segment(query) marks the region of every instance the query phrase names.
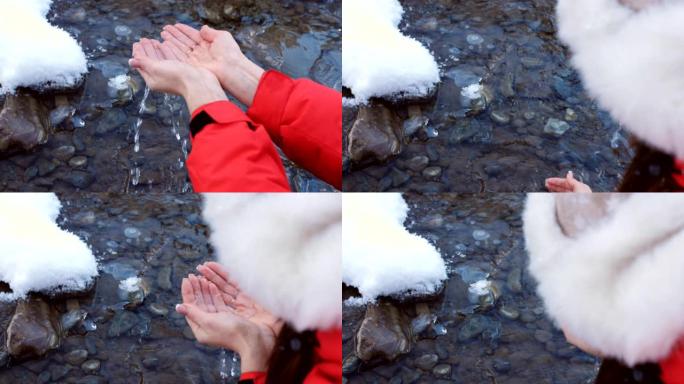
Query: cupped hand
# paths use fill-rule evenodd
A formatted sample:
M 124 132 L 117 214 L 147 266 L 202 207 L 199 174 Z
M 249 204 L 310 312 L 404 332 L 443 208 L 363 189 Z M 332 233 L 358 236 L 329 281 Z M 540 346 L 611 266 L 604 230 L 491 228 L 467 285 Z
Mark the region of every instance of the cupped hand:
M 180 61 L 204 68 L 212 72 L 219 80 L 224 89 L 228 91 L 245 105 L 251 105 L 259 82 L 265 70 L 252 62 L 244 55 L 236 41 L 228 31 L 221 31 L 205 26 L 198 30 L 184 24 L 166 25 L 161 33 L 165 48 L 172 53 L 174 58 Z
M 202 277 L 201 278 L 191 274 L 183 280 L 181 288 L 183 303 L 178 305 L 176 309 L 180 314 L 184 315 L 195 336 L 199 342 L 207 345 L 225 348 L 235 351 L 241 356 L 243 372 L 256 371 L 266 371 L 268 362 L 276 342 L 277 334 L 273 328 L 256 322 L 239 312 L 236 306 L 224 301 L 224 297 L 215 284 Z M 275 327 L 279 330 L 283 323 L 281 323 Z
M 550 178 L 545 181 L 546 188 L 551 192 L 560 193 L 566 192 L 571 193 L 590 193 L 592 192 L 591 188 L 587 185 L 575 179 L 572 171 L 569 171 L 565 178 Z
M 282 327 L 282 321 L 259 305 L 247 295 L 243 293 L 236 283 L 230 279 L 228 273 L 219 263 L 213 262 L 207 262 L 197 267 L 198 272 L 211 283 L 216 286 L 222 296 L 224 302 L 229 304 L 237 313 L 255 323 L 270 328 L 275 334 L 279 334 Z
M 142 39 L 133 45 L 133 58 L 129 61 L 130 66 L 139 72 L 151 90 L 183 96 L 188 104 L 189 109 L 193 111 L 203 105 L 212 102 L 220 100 L 227 100 L 225 93 L 222 89 L 217 78 L 207 69 L 176 60 L 171 51 L 158 41 L 149 39 Z

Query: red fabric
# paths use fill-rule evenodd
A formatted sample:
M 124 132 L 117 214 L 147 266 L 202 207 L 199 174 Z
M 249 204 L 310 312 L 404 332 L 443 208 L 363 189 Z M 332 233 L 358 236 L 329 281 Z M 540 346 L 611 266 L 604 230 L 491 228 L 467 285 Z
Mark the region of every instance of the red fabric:
M 319 346 L 316 350 L 316 361 L 312 370 L 302 384 L 336 384 L 342 382 L 342 333 L 341 329 L 327 331 L 318 331 L 317 338 L 319 342 Z M 262 372 L 249 372 L 241 375 L 240 380 L 246 380 L 253 379 L 255 384 L 264 384 L 266 381 L 266 374 Z
M 666 360 L 660 363 L 662 373 L 661 376 L 662 381 L 666 384 L 684 384 L 684 342 L 682 340 Z
M 195 192 L 287 192 L 291 191 L 280 157 L 263 126 L 254 126 L 244 112 L 229 101 L 221 101 L 208 104 L 196 110 L 193 114 L 193 118 L 202 111 L 206 112 L 216 123 L 208 125 L 192 139 L 192 151 L 188 157 L 187 166 Z
M 673 174 L 673 178 L 678 185 L 684 189 L 684 160 L 675 160 L 675 171 Z
M 342 97 L 341 93 L 306 79 L 294 80 L 276 71 L 268 71 L 263 76 L 258 87 L 253 103 L 247 113 L 254 122 L 265 127 L 274 143 L 280 148 L 289 159 L 338 189 L 342 189 Z

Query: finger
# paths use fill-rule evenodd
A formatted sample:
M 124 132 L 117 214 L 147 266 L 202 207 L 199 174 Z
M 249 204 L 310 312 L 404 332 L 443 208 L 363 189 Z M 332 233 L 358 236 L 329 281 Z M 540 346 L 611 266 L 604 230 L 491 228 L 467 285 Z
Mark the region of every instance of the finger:
M 200 265 L 196 268 L 203 276 L 220 288 L 220 290 L 227 294 L 235 296 L 238 292 L 236 288 L 229 284 L 229 282 L 210 268 L 205 265 Z
M 182 31 L 174 26 L 169 26 L 163 29 L 168 32 L 180 43 L 185 46 L 190 51 L 197 43 L 184 34 Z
M 181 292 L 182 302 L 190 304 L 190 303 L 194 303 L 195 300 L 193 287 L 192 286 L 188 278 L 184 278 L 182 279 L 181 288 Z
M 199 279 L 203 297 L 203 302 L 204 300 L 208 312 L 212 313 L 216 313 L 216 308 L 215 304 L 213 300 L 213 296 L 210 291 L 209 282 L 203 277 Z
M 218 37 L 221 32 L 210 27 L 206 25 L 205 25 L 201 28 L 200 33 L 201 37 L 205 40 L 211 43 L 212 42 Z
M 205 263 L 205 266 L 212 270 L 213 272 L 219 276 L 224 280 L 234 287 L 239 290 L 237 283 L 230 279 L 230 277 L 226 269 L 220 264 L 212 261 L 213 262 L 209 262 Z
M 164 39 L 166 43 L 168 43 L 177 50 L 181 52 L 185 55 L 187 56 L 188 54 L 192 52 L 192 49 L 188 47 L 183 44 L 176 38 L 174 36 L 167 32 L 162 32 L 162 36 Z
M 183 51 L 180 49 L 173 43 L 169 41 L 165 41 L 163 45 L 165 45 L 174 55 L 179 60 L 183 62 L 187 62 L 189 58 L 188 54 Z
M 201 327 L 205 323 L 208 314 L 197 306 L 192 304 L 180 304 L 176 306 L 176 311 L 187 318 L 186 319 L 190 322 L 192 322 Z
M 151 40 L 147 39 L 141 39 L 141 44 L 146 56 L 152 59 L 156 59 L 157 60 L 159 59 L 157 55 Z
M 187 25 L 180 23 L 176 23 L 175 27 L 196 44 L 198 44 L 203 40 L 199 31 Z
M 203 300 L 202 293 L 200 285 L 199 280 L 195 275 L 191 274 L 188 276 L 189 279 L 193 289 L 193 294 L 195 298 L 195 304 L 199 306 L 200 308 L 205 309 L 205 305 Z
M 213 301 L 217 311 L 220 312 L 227 311 L 228 307 L 224 301 L 223 296 L 219 290 L 216 285 L 210 283 L 209 285 L 210 293 L 213 298 Z
M 133 52 L 133 58 L 143 58 L 147 57 L 147 56 L 140 42 L 137 42 L 133 44 L 132 54 Z
M 162 49 L 162 45 L 159 41 L 155 40 L 151 40 L 156 54 L 160 60 L 173 60 L 173 57 L 171 57 L 167 58 L 165 53 L 164 53 Z

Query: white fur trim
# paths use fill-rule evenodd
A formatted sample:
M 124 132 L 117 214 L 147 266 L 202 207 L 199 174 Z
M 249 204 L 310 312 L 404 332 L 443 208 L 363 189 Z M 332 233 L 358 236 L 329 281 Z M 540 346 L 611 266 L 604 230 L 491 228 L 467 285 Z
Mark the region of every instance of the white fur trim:
M 684 334 L 684 208 L 684 194 L 634 194 L 622 201 L 614 201 L 609 214 L 573 238 L 566 237 L 557 221 L 555 199 L 552 194 L 530 194 L 524 214 L 524 230 L 530 261 L 529 269 L 538 282 L 538 292 L 543 299 L 548 313 L 557 324 L 605 355 L 621 359 L 631 365 L 643 362 L 657 362 L 668 356 L 672 347 Z
M 570 46 L 573 53 L 573 63 L 580 72 L 587 89 L 613 117 L 645 142 L 679 158 L 684 158 L 684 63 L 684 28 L 684 0 L 666 0 L 638 12 L 619 4 L 618 0 L 559 0 L 557 10 L 559 37 Z
M 341 194 L 263 194 L 204 194 L 204 218 L 211 228 L 210 239 L 219 260 L 243 290 L 265 308 L 288 322 L 299 331 L 307 330 L 340 328 L 342 323 L 341 270 Z

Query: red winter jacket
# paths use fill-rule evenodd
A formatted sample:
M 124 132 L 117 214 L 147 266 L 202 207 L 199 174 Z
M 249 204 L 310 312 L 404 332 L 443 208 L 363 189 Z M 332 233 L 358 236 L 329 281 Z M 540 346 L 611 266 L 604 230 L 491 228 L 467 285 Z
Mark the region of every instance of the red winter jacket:
M 662 381 L 666 384 L 684 384 L 684 342 L 682 340 L 666 360 L 660 363 Z
M 312 370 L 302 384 L 329 384 L 342 382 L 342 336 L 341 329 L 330 331 L 320 331 L 316 334 L 320 345 L 316 350 L 316 362 Z M 240 378 L 240 382 L 262 384 L 266 382 L 266 373 L 262 372 L 249 372 L 243 374 Z
M 246 114 L 230 101 L 221 101 L 207 104 L 193 112 L 192 119 L 204 111 L 215 123 L 206 125 L 192 140 L 192 150 L 187 162 L 190 178 L 196 192 L 291 192 L 285 171 L 275 145 L 279 147 L 289 159 L 339 190 L 342 186 L 342 97 L 340 93 L 309 80 L 294 80 L 276 71 L 267 71 L 261 79 L 252 105 Z

